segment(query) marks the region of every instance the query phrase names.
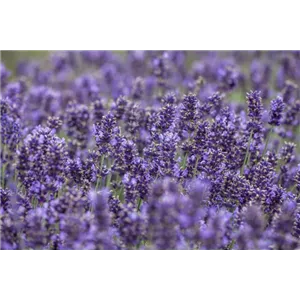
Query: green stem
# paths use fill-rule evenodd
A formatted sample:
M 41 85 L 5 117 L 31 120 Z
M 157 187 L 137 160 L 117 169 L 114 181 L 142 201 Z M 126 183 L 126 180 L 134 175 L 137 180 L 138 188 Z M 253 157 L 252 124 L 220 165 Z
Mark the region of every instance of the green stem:
M 102 155 L 100 163 L 99 172 L 99 173 L 95 189 L 96 189 L 97 192 L 101 179 L 102 180 L 101 172 L 102 172 L 103 165 L 105 156 L 103 155 Z
M 118 191 L 117 195 L 119 200 L 122 202 L 123 202 L 124 198 L 124 189 L 122 185 Z
M 197 177 L 196 176 L 198 169 L 199 156 L 197 156 L 197 157 L 194 170 L 193 175 L 193 177 Z
M 253 133 L 253 129 L 250 134 L 250 136 L 248 142 L 247 149 L 243 164 L 241 170 L 240 174 L 243 175 L 244 173 L 244 169 L 248 161 L 249 152 L 250 148 L 250 146 L 252 139 Z
M 235 244 L 235 240 L 232 240 L 228 246 L 228 250 L 234 249 L 233 248 L 233 247 Z
M 251 154 L 252 154 L 250 151 L 249 153 L 246 164 L 248 165 L 248 162 L 250 166 L 251 162 Z
M 111 180 L 111 176 L 112 178 L 111 170 L 110 172 L 107 176 L 106 185 L 106 187 L 109 187 Z
M 7 164 L 7 161 L 6 163 L 2 163 L 1 170 L 1 186 L 4 190 L 5 186 L 5 172 Z M 2 155 L 1 160 L 3 159 L 5 162 L 6 156 L 6 147 L 7 147 L 4 143 L 4 146 L 1 142 L 2 151 Z
M 144 241 L 140 240 L 137 244 L 136 246 L 136 250 L 139 250 L 141 245 L 142 245 L 142 242 Z
M 101 177 L 100 179 L 99 175 L 96 183 L 95 189 L 97 192 L 99 185 L 100 181 Z
M 296 183 L 292 186 L 291 191 L 293 194 L 295 192 L 297 187 L 297 183 Z
M 140 198 L 139 197 L 138 202 L 137 210 L 140 211 L 140 207 L 142 203 L 142 199 Z
M 15 166 L 14 173 L 14 182 L 17 183 L 17 169 Z
M 111 182 L 112 174 L 112 166 L 114 165 L 114 161 L 110 162 L 110 160 L 108 160 L 108 164 L 106 165 L 108 165 L 108 169 L 110 169 L 110 171 L 108 175 L 107 174 L 106 183 L 106 187 L 109 187 Z
M 265 155 L 269 141 L 271 135 L 273 131 L 273 127 L 274 129 L 273 125 L 267 135 L 266 140 L 265 146 L 262 154 L 262 157 Z
M 5 172 L 7 164 L 8 163 L 4 163 L 1 169 L 1 186 L 4 190 L 5 186 Z
M 38 201 L 35 196 L 34 198 L 33 196 L 32 200 L 32 204 L 33 208 L 36 208 L 38 205 Z
M 186 167 L 186 163 L 188 154 L 187 152 L 184 156 L 183 161 L 182 159 L 181 167 L 184 169 Z
M 108 161 L 108 167 L 110 170 L 110 171 L 107 176 L 106 181 L 106 185 L 104 186 L 109 187 L 110 185 L 112 175 L 112 171 L 111 166 L 112 168 L 113 163 L 110 163 L 109 159 Z

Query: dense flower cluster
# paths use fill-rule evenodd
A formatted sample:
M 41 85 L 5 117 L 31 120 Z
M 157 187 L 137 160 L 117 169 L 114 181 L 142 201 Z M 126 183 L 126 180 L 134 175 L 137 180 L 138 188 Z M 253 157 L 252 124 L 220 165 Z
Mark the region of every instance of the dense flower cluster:
M 300 80 L 300 52 L 225 52 L 148 51 L 110 52 L 106 51 L 55 52 L 43 61 L 21 61 L 15 70 L 9 70 L 1 63 L 1 187 L 0 191 L 1 249 L 252 249 L 300 249 L 300 96 L 297 84 Z

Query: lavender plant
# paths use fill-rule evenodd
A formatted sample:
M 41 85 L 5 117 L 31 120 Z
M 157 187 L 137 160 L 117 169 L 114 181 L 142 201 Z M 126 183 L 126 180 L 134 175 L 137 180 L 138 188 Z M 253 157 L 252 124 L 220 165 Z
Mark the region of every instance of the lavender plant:
M 218 249 L 222 250 L 241 249 L 300 249 L 300 95 L 299 90 L 300 74 L 295 67 L 300 65 L 300 53 L 283 51 L 271 52 L 225 52 L 147 51 L 110 52 L 106 51 L 69 51 L 52 53 L 40 61 L 21 61 L 14 70 L 9 70 L 1 62 L 1 128 L 0 249 L 161 249 Z

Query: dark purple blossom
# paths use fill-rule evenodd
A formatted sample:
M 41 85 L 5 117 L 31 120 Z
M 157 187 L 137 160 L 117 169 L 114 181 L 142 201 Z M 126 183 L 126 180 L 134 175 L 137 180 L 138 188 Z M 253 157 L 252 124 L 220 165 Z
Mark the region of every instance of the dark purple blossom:
M 238 82 L 238 73 L 234 66 L 226 65 L 228 66 L 223 66 L 218 69 L 217 73 L 218 79 L 220 83 L 220 89 L 227 91 L 231 90 L 235 88 Z
M 61 119 L 58 117 L 49 117 L 47 121 L 47 125 L 50 129 L 54 129 L 58 131 L 61 127 L 63 123 Z
M 110 195 L 108 190 L 102 190 L 102 191 L 98 193 L 94 192 L 91 192 L 90 196 L 92 205 L 94 209 L 95 220 L 100 231 L 105 231 L 109 230 L 110 223 L 111 223 L 110 219 L 108 201 Z
M 94 133 L 99 153 L 102 155 L 112 151 L 115 141 L 116 134 L 120 131 L 119 130 L 117 126 L 116 128 L 116 120 L 113 114 L 109 112 L 108 114 L 104 116 L 99 124 L 94 125 Z
M 152 62 L 153 73 L 156 78 L 157 78 L 159 86 L 164 87 L 167 85 L 167 79 L 169 78 L 170 74 L 170 69 L 169 56 L 167 52 L 164 52 L 161 56 L 154 58 Z
M 12 117 L 12 116 L 5 114 L 6 115 L 1 115 L 1 138 L 2 144 L 7 146 L 6 147 L 11 151 L 15 151 L 17 145 L 20 141 L 21 137 L 21 131 L 19 123 L 19 120 Z
M 10 71 L 6 69 L 5 65 L 1 63 L 0 68 L 1 83 L 1 87 L 4 88 L 6 85 L 8 81 L 9 76 L 10 78 L 11 73 Z
M 262 114 L 262 110 L 263 108 L 262 103 L 262 99 L 259 91 L 249 91 L 251 92 L 247 93 L 248 109 L 248 115 L 252 123 L 258 122 L 261 120 Z
M 165 104 L 161 108 L 157 114 L 157 120 L 154 126 L 155 126 L 155 129 L 157 129 L 162 132 L 167 132 L 165 131 L 169 130 L 174 123 L 176 111 L 176 107 L 172 103 L 166 102 L 169 100 L 165 100 Z
M 11 203 L 10 204 L 11 191 L 8 189 L 6 189 L 0 188 L 0 200 L 1 208 L 5 209 L 4 210 L 4 211 L 8 211 L 9 208 Z
M 231 214 L 230 212 L 221 210 L 217 212 L 215 209 L 212 208 L 208 210 L 208 219 L 207 223 L 202 225 L 200 231 L 200 244 L 202 249 L 219 249 L 226 246 L 230 241 L 226 235 L 226 227 L 230 220 Z
M 133 102 L 127 106 L 127 109 L 124 117 L 125 125 L 125 130 L 134 137 L 137 135 L 140 128 L 141 123 L 142 119 L 142 111 L 139 105 L 138 105 Z
M 294 102 L 296 97 L 296 92 L 298 88 L 298 87 L 294 82 L 290 81 L 286 81 L 285 84 L 285 86 L 283 92 L 283 102 L 287 104 L 290 104 Z
M 180 128 L 185 131 L 189 132 L 194 131 L 196 124 L 197 116 L 198 100 L 194 94 L 189 94 L 185 96 L 184 97 L 180 113 Z
M 285 202 L 282 204 L 280 212 L 276 215 L 273 222 L 273 226 L 274 232 L 273 239 L 276 249 L 283 250 L 281 249 L 290 250 L 297 249 L 299 246 L 299 240 L 293 236 L 293 232 L 295 224 L 295 220 L 297 212 L 297 202 L 292 199 L 292 195 L 287 195 Z
M 88 141 L 89 127 L 89 123 L 90 114 L 87 106 L 83 104 L 79 105 L 75 103 L 70 103 L 67 108 L 66 111 L 66 115 L 65 122 L 67 129 L 68 136 L 72 138 L 76 143 L 79 147 L 83 147 L 87 142 Z
M 62 139 L 58 138 L 50 128 L 38 126 L 25 138 L 24 143 L 18 152 L 18 161 L 17 163 L 18 177 L 24 187 L 29 195 L 36 197 L 38 201 L 42 201 L 46 198 L 48 193 L 53 194 L 57 192 L 61 187 L 65 180 L 65 167 L 67 155 L 65 141 Z
M 171 249 L 175 249 L 179 242 L 179 226 L 178 220 L 179 216 L 176 207 L 176 198 L 171 195 L 165 194 L 167 195 L 163 195 L 161 200 L 157 200 L 153 199 L 149 204 L 147 208 L 148 221 L 147 236 L 151 243 L 158 249 L 162 250 Z
M 133 247 L 138 248 L 141 244 L 144 237 L 145 231 L 145 221 L 142 216 L 142 215 L 137 213 L 130 205 L 122 205 L 120 210 L 118 213 L 118 230 L 123 243 L 124 243 L 127 249 Z
M 271 101 L 271 108 L 270 113 L 269 124 L 275 126 L 279 126 L 281 122 L 282 116 L 283 111 L 285 106 L 283 101 L 282 97 L 278 96 L 277 98 Z
M 137 77 L 133 83 L 132 92 L 132 98 L 136 100 L 138 100 L 142 99 L 145 91 L 145 85 L 144 81 L 141 77 Z
M 112 109 L 117 120 L 118 120 L 122 119 L 126 111 L 126 109 L 128 102 L 124 96 L 119 96 L 116 101 L 112 104 Z

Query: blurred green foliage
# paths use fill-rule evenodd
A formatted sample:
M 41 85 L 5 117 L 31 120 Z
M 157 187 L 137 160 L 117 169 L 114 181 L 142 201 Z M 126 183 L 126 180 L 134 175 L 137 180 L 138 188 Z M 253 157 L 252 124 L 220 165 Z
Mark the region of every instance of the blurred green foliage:
M 27 51 L 23 51 L 17 50 L 19 51 L 1 51 L 1 62 L 5 64 L 6 67 L 12 71 L 14 71 L 16 66 L 19 61 L 29 59 L 41 59 L 45 57 L 49 54 L 49 51 L 31 51 L 33 50 Z
M 40 60 L 45 58 L 48 57 L 50 52 L 54 52 L 55 51 L 42 50 L 44 51 L 34 50 L 13 50 L 9 51 L 5 50 L 7 51 L 0 51 L 0 58 L 2 63 L 4 63 L 7 68 L 11 71 L 14 76 L 15 72 L 18 62 L 29 59 L 34 60 Z M 114 52 L 119 54 L 120 55 L 125 55 L 125 51 L 114 51 Z

